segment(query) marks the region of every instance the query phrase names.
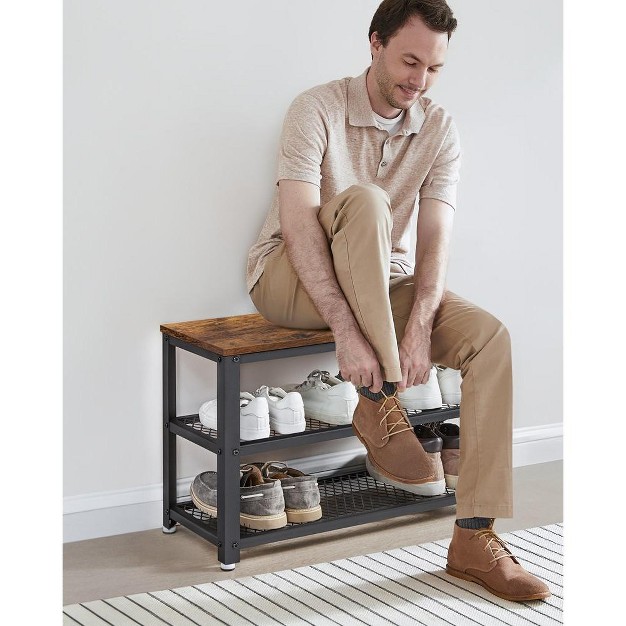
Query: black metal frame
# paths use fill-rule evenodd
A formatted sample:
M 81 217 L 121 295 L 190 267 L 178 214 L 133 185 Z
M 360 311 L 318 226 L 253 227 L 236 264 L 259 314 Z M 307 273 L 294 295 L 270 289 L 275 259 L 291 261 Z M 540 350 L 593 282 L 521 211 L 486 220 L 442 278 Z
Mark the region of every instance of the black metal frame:
M 267 439 L 245 442 L 239 440 L 239 421 L 240 365 L 244 363 L 334 351 L 335 343 L 329 343 L 233 356 L 221 356 L 180 339 L 163 334 L 163 529 L 171 529 L 178 522 L 217 546 L 219 562 L 232 565 L 240 560 L 240 550 L 247 547 L 367 523 L 401 515 L 426 511 L 456 504 L 454 492 L 448 491 L 440 496 L 424 498 L 376 482 L 364 472 L 346 475 L 339 474 L 317 480 L 322 493 L 328 481 L 339 481 L 342 495 L 345 485 L 356 481 L 361 486 L 366 479 L 366 490 L 377 504 L 368 510 L 346 508 L 347 513 L 332 516 L 324 515 L 320 520 L 267 531 L 250 531 L 239 526 L 239 456 L 259 454 L 291 445 L 302 445 L 352 436 L 352 425 L 318 427 L 315 421 L 307 420 L 307 430 L 297 434 L 272 436 Z M 200 427 L 197 415 L 176 416 L 176 347 L 217 362 L 217 433 Z M 217 455 L 217 507 L 220 513 L 216 520 L 197 510 L 189 499 L 179 502 L 176 496 L 177 459 L 176 454 L 176 436 L 185 438 Z M 460 416 L 458 407 L 408 414 L 412 425 L 440 421 Z

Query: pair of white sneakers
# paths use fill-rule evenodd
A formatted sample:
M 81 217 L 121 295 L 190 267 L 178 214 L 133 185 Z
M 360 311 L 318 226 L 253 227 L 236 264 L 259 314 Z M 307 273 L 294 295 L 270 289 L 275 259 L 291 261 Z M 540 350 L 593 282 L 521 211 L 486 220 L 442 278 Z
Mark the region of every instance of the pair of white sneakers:
M 309 418 L 335 425 L 350 424 L 359 399 L 357 391 L 352 383 L 340 380 L 325 371 L 315 370 L 309 374 L 304 382 L 297 384 L 287 384 L 280 387 L 262 386 L 252 394 L 243 390 L 240 394 L 240 440 L 245 441 L 270 437 L 270 430 L 274 430 L 277 434 L 291 434 L 304 431 L 306 427 L 305 415 Z M 217 430 L 217 398 L 202 404 L 199 411 L 200 422 L 209 429 Z
M 443 404 L 452 405 L 458 405 L 461 401 L 461 374 L 459 370 L 433 365 L 427 383 L 411 387 L 402 392 L 398 392 L 397 396 L 403 408 L 410 410 L 424 410 L 440 408 Z
M 240 440 L 245 441 L 268 438 L 272 429 L 279 434 L 290 434 L 303 431 L 306 426 L 304 408 L 302 397 L 297 393 L 287 393 L 282 388 L 262 386 L 252 394 L 245 391 L 240 392 Z M 199 410 L 199 419 L 203 426 L 217 431 L 217 399 L 212 399 L 202 404 Z

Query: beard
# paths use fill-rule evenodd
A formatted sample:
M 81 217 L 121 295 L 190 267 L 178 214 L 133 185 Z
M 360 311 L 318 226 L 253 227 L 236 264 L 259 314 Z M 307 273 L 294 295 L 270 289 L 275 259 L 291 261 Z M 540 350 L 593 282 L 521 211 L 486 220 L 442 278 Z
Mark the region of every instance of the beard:
M 389 105 L 396 109 L 400 109 L 405 110 L 411 107 L 406 105 L 406 103 L 399 102 L 394 96 L 393 92 L 396 86 L 389 76 L 385 74 L 379 74 L 377 77 L 377 84 L 381 95 Z
M 393 92 L 400 87 L 388 72 L 384 63 L 384 55 L 377 65 L 375 72 L 375 79 L 381 95 L 390 106 L 396 109 L 407 110 L 414 104 L 425 91 L 418 91 L 413 99 L 401 101 Z

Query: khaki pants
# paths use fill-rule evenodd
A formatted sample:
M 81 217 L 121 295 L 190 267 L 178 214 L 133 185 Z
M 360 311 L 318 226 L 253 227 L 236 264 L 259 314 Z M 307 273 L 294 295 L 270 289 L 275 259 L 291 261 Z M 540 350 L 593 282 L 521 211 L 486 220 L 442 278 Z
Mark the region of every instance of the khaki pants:
M 431 342 L 431 362 L 462 371 L 462 401 L 460 411 L 461 454 L 457 490 L 457 517 L 512 517 L 512 378 L 510 337 L 504 325 L 492 315 L 450 291 L 446 290 L 434 320 Z M 338 282 L 364 335 L 372 346 L 382 367 L 384 381 L 401 381 L 398 350 L 414 301 L 414 276 L 406 274 L 401 266 L 390 263 L 393 213 L 388 194 L 376 185 L 354 185 L 323 206 L 318 216 L 329 242 Z M 249 295 L 259 311 L 269 321 L 281 326 L 312 329 L 327 328 L 298 278 L 288 258 L 284 243 L 268 254 L 263 274 Z

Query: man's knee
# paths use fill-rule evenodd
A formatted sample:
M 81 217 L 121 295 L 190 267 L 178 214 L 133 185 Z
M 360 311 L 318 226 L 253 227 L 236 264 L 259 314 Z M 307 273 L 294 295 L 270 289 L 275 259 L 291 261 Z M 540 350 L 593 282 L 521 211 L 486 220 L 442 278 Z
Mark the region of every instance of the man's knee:
M 359 212 L 371 212 L 375 214 L 382 213 L 391 217 L 391 203 L 389 195 L 384 189 L 372 183 L 365 183 L 363 184 L 357 184 L 353 185 L 346 190 L 347 197 L 346 203 L 359 209 Z
M 479 308 L 475 325 L 475 329 L 476 336 L 475 340 L 477 349 L 481 349 L 488 345 L 492 345 L 498 349 L 503 349 L 510 350 L 511 341 L 509 331 L 502 321 L 490 313 Z

